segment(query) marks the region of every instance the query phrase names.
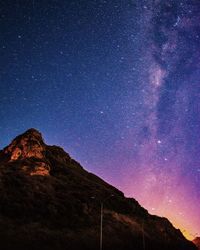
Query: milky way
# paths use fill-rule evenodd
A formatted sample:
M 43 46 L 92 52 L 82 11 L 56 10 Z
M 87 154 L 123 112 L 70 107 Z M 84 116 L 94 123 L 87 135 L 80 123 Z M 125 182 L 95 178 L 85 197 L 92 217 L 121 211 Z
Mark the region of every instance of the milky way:
M 143 110 L 139 114 L 142 120 L 142 126 L 135 131 L 142 134 L 141 149 L 139 149 L 139 172 L 133 174 L 136 178 L 136 182 L 130 187 L 127 183 L 127 190 L 131 195 L 132 189 L 135 189 L 136 196 L 153 212 L 171 218 L 174 224 L 182 228 L 185 226 L 185 234 L 192 239 L 199 229 L 200 222 L 198 214 L 199 188 L 199 137 L 198 133 L 199 129 L 199 74 L 199 36 L 200 27 L 199 23 L 200 19 L 199 12 L 200 4 L 195 1 L 153 1 L 155 2 L 148 1 L 147 5 L 141 7 L 145 8 L 141 16 L 142 20 L 146 20 L 145 26 L 146 28 L 146 45 L 142 54 L 142 60 L 140 68 L 141 80 L 144 86 L 141 94 Z M 141 30 L 145 30 L 142 25 Z
M 35 127 L 43 133 L 47 143 L 61 145 L 88 170 L 94 172 L 124 191 L 126 195 L 134 197 L 152 213 L 168 217 L 176 227 L 180 228 L 188 238 L 193 238 L 200 230 L 199 204 L 200 196 L 199 134 L 200 126 L 199 100 L 200 92 L 200 4 L 197 0 L 179 1 L 140 0 L 134 1 L 108 1 L 104 0 L 72 1 L 11 1 L 2 1 L 0 8 L 1 27 L 0 50 L 1 54 L 0 65 L 0 120 L 1 148 L 9 143 L 13 137 L 31 127 Z

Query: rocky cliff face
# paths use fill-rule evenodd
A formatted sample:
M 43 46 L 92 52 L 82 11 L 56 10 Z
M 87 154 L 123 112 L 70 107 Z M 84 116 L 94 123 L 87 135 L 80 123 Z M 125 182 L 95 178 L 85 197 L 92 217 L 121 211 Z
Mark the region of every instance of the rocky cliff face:
M 13 140 L 11 144 L 7 147 L 5 148 L 3 152 L 8 155 L 9 155 L 11 161 L 12 161 L 34 157 L 35 158 L 42 159 L 45 157 L 44 153 L 45 149 L 45 145 L 43 141 L 41 133 L 34 129 L 29 129 L 27 132 Z
M 48 162 L 45 156 L 46 146 L 43 141 L 42 136 L 38 131 L 34 129 L 30 129 L 25 133 L 23 135 L 19 136 L 13 140 L 11 144 L 2 151 L 1 154 L 4 157 L 1 159 L 6 159 L 5 163 L 6 163 L 11 166 L 17 164 L 19 164 L 19 169 L 31 175 L 49 175 L 50 167 Z
M 27 249 L 31 250 L 36 249 L 60 250 L 65 249 L 80 250 L 99 249 L 100 215 L 100 203 L 104 201 L 103 240 L 103 249 L 127 250 L 131 249 L 140 250 L 196 250 L 195 244 L 186 240 L 179 230 L 175 229 L 169 221 L 165 218 L 149 215 L 147 211 L 139 205 L 137 201 L 131 198 L 124 197 L 123 193 L 96 176 L 86 171 L 61 148 L 56 146 L 49 146 L 45 144 L 40 133 L 34 129 L 30 129 L 23 134 L 15 138 L 9 146 L 0 151 L 0 244 L 1 250 L 8 249 Z
M 18 170 L 22 171 L 30 175 L 50 175 L 51 166 L 50 159 L 54 157 L 57 161 L 65 163 L 70 160 L 69 156 L 62 148 L 55 146 L 49 146 L 44 143 L 41 133 L 35 129 L 29 129 L 23 134 L 17 137 L 12 141 L 10 145 L 5 148 L 0 154 L 0 164 L 3 163 L 11 167 L 14 165 L 18 165 Z

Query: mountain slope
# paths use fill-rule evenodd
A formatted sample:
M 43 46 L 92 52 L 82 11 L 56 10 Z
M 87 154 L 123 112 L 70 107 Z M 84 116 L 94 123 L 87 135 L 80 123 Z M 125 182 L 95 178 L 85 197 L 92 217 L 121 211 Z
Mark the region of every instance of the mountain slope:
M 200 237 L 196 237 L 193 241 L 193 243 L 197 246 L 198 250 L 200 250 Z
M 151 250 L 157 250 L 161 249 L 172 250 L 192 250 L 196 249 L 193 243 L 186 240 L 179 230 L 175 229 L 169 221 L 165 218 L 149 215 L 147 211 L 139 205 L 137 201 L 131 198 L 125 198 L 122 192 L 121 192 L 98 177 L 86 171 L 61 148 L 56 146 L 49 146 L 45 144 L 40 133 L 34 129 L 30 129 L 23 134 L 15 138 L 9 146 L 0 151 L 0 243 L 1 249 L 46 249 L 50 250 L 57 249 L 75 249 L 80 250 L 95 249 L 99 249 L 100 219 L 100 205 L 104 200 L 103 233 L 103 249 L 127 250 L 132 249 L 138 250 L 142 249 Z

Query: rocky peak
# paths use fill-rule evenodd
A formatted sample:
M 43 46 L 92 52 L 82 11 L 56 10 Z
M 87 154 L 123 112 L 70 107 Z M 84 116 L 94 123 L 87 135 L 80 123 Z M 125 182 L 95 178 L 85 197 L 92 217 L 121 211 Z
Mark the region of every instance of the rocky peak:
M 4 149 L 4 153 L 9 156 L 10 160 L 13 161 L 21 159 L 29 158 L 33 157 L 39 159 L 40 159 L 44 158 L 45 144 L 42 137 L 41 133 L 35 129 L 30 129 L 26 131 L 26 132 L 19 136 L 14 139 L 9 146 Z
M 46 158 L 46 147 L 47 147 L 43 140 L 41 133 L 35 129 L 31 128 L 24 133 L 16 137 L 2 152 L 3 155 L 6 160 L 4 161 L 4 165 L 8 167 L 17 166 L 19 165 L 18 169 L 30 175 L 49 175 L 50 168 L 50 164 Z
M 7 169 L 11 167 L 17 167 L 17 169 L 24 172 L 29 175 L 50 175 L 50 170 L 57 171 L 58 169 L 68 167 L 71 163 L 71 158 L 68 153 L 67 153 L 61 148 L 57 146 L 52 146 L 46 145 L 43 139 L 42 135 L 37 129 L 31 128 L 22 134 L 18 136 L 6 147 L 0 152 L 0 163 Z

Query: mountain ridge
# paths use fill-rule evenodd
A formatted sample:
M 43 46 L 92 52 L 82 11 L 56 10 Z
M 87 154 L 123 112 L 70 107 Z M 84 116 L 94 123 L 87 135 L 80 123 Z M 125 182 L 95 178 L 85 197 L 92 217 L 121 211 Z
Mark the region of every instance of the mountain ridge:
M 29 247 L 29 249 L 75 249 L 93 249 L 98 248 L 99 240 L 100 204 L 111 195 L 114 196 L 105 202 L 104 219 L 104 249 L 134 249 L 139 250 L 144 248 L 144 241 L 146 250 L 156 250 L 160 248 L 174 250 L 195 250 L 196 248 L 193 243 L 185 239 L 180 230 L 174 228 L 168 219 L 150 215 L 134 198 L 126 198 L 123 193 L 97 176 L 88 172 L 66 152 L 61 147 L 46 145 L 41 134 L 38 130 L 32 128 L 17 137 L 6 147 L 0 151 L 0 194 L 2 199 L 0 201 L 0 231 L 4 237 L 0 240 L 0 244 L 6 249 L 18 249 L 13 246 L 23 249 Z M 28 239 L 23 237 L 24 234 L 29 235 Z M 37 238 L 37 243 L 32 243 Z M 16 227 L 18 232 L 16 235 Z

